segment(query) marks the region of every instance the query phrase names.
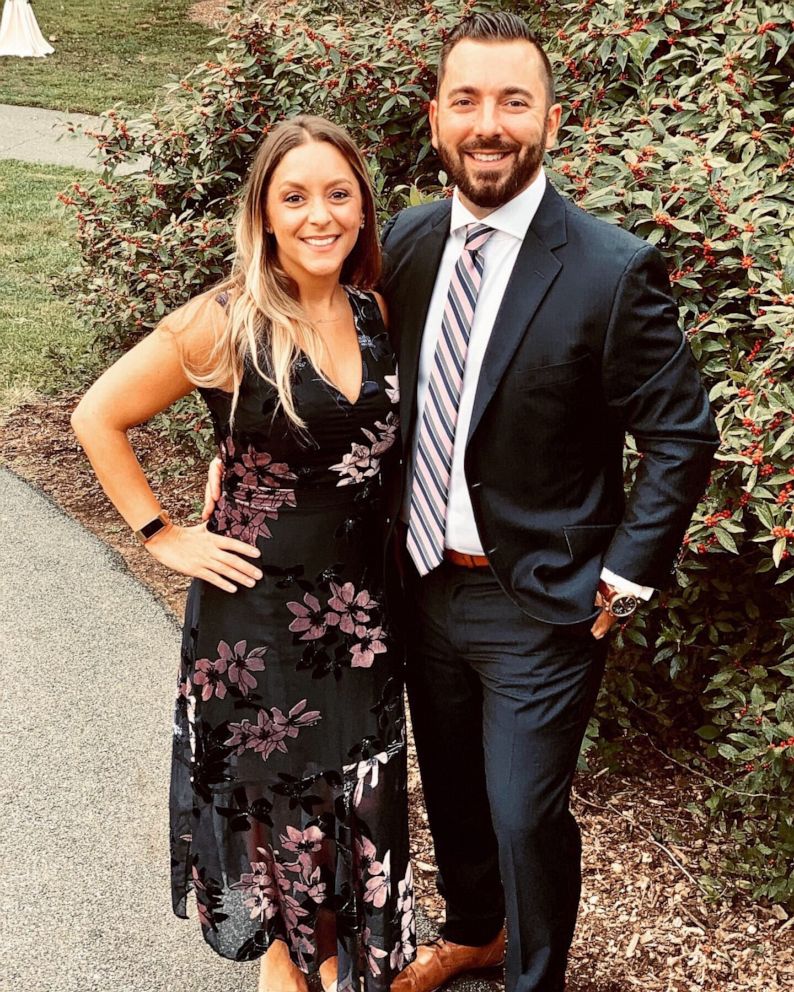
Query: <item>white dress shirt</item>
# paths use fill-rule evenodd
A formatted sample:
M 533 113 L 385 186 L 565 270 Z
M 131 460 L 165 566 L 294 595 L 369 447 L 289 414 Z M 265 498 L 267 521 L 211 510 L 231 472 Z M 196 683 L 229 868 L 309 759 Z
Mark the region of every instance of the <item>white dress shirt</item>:
M 469 340 L 455 435 L 445 534 L 445 546 L 465 553 L 483 555 L 464 472 L 464 455 L 475 395 L 483 359 L 498 312 L 520 248 L 544 194 L 546 185 L 545 173 L 542 168 L 535 180 L 518 195 L 482 219 L 475 217 L 462 202 L 456 189 L 452 200 L 450 230 L 438 270 L 421 342 L 417 384 L 417 414 L 409 470 L 411 478 L 424 406 L 452 274 L 464 247 L 467 225 L 483 223 L 496 230 L 481 251 L 484 270 Z M 601 578 L 623 591 L 649 599 L 654 589 L 637 585 L 604 570 Z M 411 485 L 408 485 L 401 516 L 406 523 L 409 518 Z

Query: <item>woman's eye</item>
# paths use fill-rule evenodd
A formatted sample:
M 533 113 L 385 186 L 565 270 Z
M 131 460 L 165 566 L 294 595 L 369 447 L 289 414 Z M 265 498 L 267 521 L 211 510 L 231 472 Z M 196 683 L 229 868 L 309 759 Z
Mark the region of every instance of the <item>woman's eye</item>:
M 285 198 L 285 202 L 289 204 L 295 204 L 300 202 L 301 198 L 299 194 L 295 193 L 294 194 L 290 194 Z
M 343 190 L 337 190 L 332 193 L 332 198 L 339 200 L 343 200 L 349 198 L 351 194 L 347 191 Z

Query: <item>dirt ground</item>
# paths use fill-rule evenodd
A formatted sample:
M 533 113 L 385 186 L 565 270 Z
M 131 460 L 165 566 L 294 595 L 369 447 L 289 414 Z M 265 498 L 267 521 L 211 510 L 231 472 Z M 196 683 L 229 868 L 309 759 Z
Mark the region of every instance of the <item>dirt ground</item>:
M 573 805 L 584 835 L 583 896 L 569 972 L 569 992 L 695 992 L 781 992 L 794 986 L 794 920 L 781 907 L 753 905 L 738 897 L 708 902 L 696 881 L 704 865 L 715 875 L 719 848 L 685 807 L 702 801 L 701 781 L 673 764 L 647 743 L 639 742 L 629 767 L 620 772 L 578 776 Z M 0 419 L 0 462 L 34 485 L 123 556 L 131 572 L 154 591 L 168 609 L 180 616 L 188 581 L 165 571 L 132 537 L 128 528 L 103 496 L 69 428 L 69 414 L 76 398 L 63 396 L 22 405 Z M 163 504 L 178 522 L 187 522 L 197 511 L 204 481 L 204 467 L 197 457 L 175 476 L 175 452 L 149 428 L 134 430 L 133 444 Z M 412 759 L 410 777 L 414 864 L 419 904 L 431 920 L 441 920 L 442 906 L 435 892 L 432 844 L 427 830 L 418 773 Z M 180 464 L 192 457 L 183 451 Z
M 216 29 L 224 25 L 229 16 L 229 8 L 224 0 L 199 0 L 186 11 L 188 18 L 211 29 Z

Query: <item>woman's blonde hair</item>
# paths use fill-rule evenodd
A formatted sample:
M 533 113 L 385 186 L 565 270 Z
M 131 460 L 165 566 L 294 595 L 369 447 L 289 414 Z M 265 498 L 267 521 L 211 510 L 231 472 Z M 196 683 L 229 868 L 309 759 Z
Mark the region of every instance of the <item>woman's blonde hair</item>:
M 275 236 L 267 233 L 266 199 L 274 171 L 289 151 L 310 141 L 330 143 L 344 156 L 356 177 L 361 192 L 364 222 L 357 241 L 344 263 L 340 279 L 343 284 L 367 290 L 376 284 L 382 267 L 375 204 L 366 163 L 358 147 L 341 127 L 321 117 L 301 115 L 278 124 L 267 136 L 254 156 L 235 224 L 235 256 L 231 274 L 213 292 L 228 295 L 227 321 L 202 369 L 188 369 L 191 380 L 206 388 L 233 384 L 232 418 L 237 404 L 246 361 L 250 361 L 260 376 L 277 389 L 279 402 L 289 419 L 301 428 L 305 426 L 294 405 L 291 386 L 292 365 L 300 352 L 304 352 L 320 375 L 325 351 L 323 340 L 301 306 L 295 282 L 279 263 Z

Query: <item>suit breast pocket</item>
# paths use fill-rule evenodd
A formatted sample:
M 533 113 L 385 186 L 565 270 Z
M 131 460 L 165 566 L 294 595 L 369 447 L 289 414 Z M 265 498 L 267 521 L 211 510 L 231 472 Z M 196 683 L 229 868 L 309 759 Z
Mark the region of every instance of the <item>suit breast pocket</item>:
M 549 386 L 559 386 L 577 381 L 594 372 L 593 362 L 589 355 L 583 355 L 571 361 L 523 369 L 515 369 L 511 375 L 512 385 L 516 388 L 522 390 L 529 390 Z

